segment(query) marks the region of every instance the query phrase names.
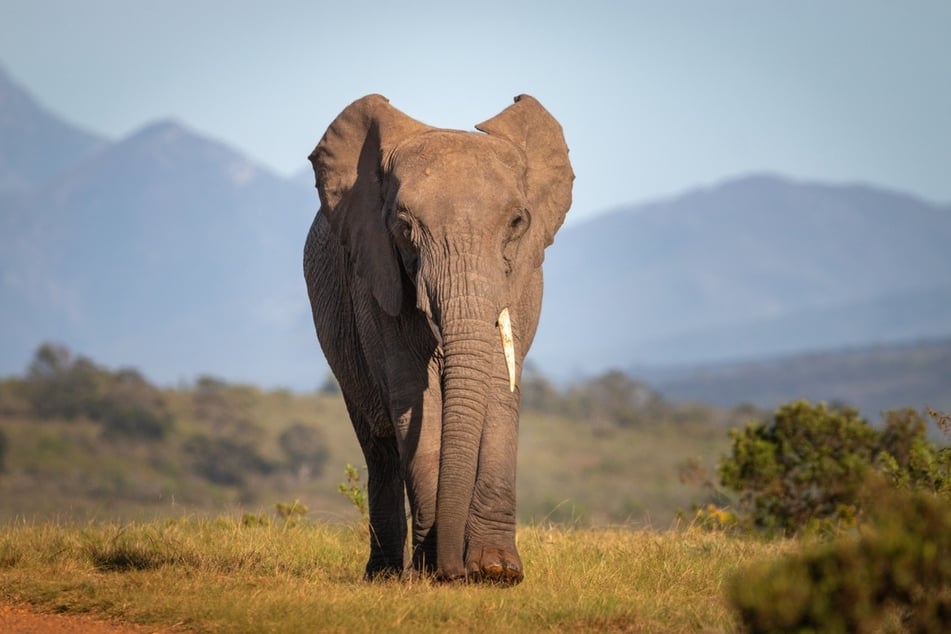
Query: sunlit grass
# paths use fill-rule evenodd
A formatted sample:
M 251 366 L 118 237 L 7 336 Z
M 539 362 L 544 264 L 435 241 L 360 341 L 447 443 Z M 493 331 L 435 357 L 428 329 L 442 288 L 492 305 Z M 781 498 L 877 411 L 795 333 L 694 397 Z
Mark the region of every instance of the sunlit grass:
M 366 553 L 365 534 L 359 527 L 305 523 L 290 527 L 274 521 L 269 527 L 226 518 L 214 520 L 185 519 L 124 525 L 106 523 L 75 527 L 45 523 L 8 525 L 0 537 L 0 600 L 26 603 L 44 611 L 85 612 L 136 622 L 211 632 L 387 631 L 397 627 L 417 631 L 466 630 L 734 631 L 737 625 L 724 597 L 725 581 L 739 566 L 794 548 L 791 542 L 767 543 L 696 531 L 585 530 L 535 526 L 521 528 L 517 537 L 526 568 L 526 580 L 516 588 L 433 584 L 426 580 L 365 583 L 360 579 Z

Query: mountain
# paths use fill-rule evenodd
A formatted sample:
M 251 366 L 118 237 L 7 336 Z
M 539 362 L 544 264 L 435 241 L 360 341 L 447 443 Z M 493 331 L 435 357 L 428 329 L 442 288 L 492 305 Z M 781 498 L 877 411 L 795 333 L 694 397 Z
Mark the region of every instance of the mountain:
M 592 373 L 608 366 L 621 367 L 690 364 L 758 358 L 833 347 L 903 341 L 951 334 L 951 210 L 896 192 L 868 186 L 801 183 L 773 175 L 751 175 L 663 201 L 620 209 L 561 232 L 546 257 L 546 290 L 542 321 L 533 355 L 541 367 L 568 373 Z M 571 335 L 581 326 L 586 336 Z
M 0 375 L 22 372 L 41 341 L 58 341 L 109 366 L 135 365 L 157 382 L 171 384 L 207 373 L 229 380 L 305 389 L 321 383 L 327 370 L 316 342 L 301 272 L 302 244 L 318 203 L 311 175 L 305 169 L 289 178 L 278 176 L 224 144 L 173 120 L 154 121 L 120 140 L 103 139 L 77 129 L 47 111 L 0 71 Z M 541 371 L 556 378 L 624 369 L 732 361 L 820 349 L 951 336 L 951 209 L 877 187 L 796 182 L 774 175 L 751 175 L 661 201 L 619 209 L 564 228 L 547 254 L 544 311 L 532 358 Z M 315 139 L 302 139 L 302 157 Z
M 314 338 L 301 270 L 302 244 L 317 203 L 313 189 L 275 175 L 222 144 L 171 120 L 153 123 L 116 142 L 100 141 L 55 177 L 0 195 L 0 346 L 0 373 L 22 372 L 35 347 L 43 340 L 62 341 L 75 351 L 92 355 L 113 366 L 136 364 L 156 379 L 168 383 L 209 372 L 233 380 L 274 384 L 316 385 L 327 372 Z M 46 138 L 76 131 L 44 114 L 35 105 L 1 113 L 4 121 L 16 115 L 33 125 L 49 125 L 35 134 Z M 7 83 L 0 104 L 33 104 Z M 16 162 L 14 155 L 5 128 L 0 144 Z
M 8 76 L 0 66 L 0 172 L 0 193 L 32 186 L 52 179 L 103 144 L 103 139 L 64 123 L 40 106 Z
M 869 420 L 878 421 L 882 411 L 906 406 L 921 410 L 928 407 L 947 412 L 951 407 L 951 339 L 944 339 L 797 354 L 779 358 L 739 363 L 717 364 L 700 367 L 656 369 L 640 368 L 639 373 L 668 400 L 696 402 L 730 407 L 745 402 L 771 410 L 783 403 L 802 398 L 813 401 L 840 402 L 859 408 Z

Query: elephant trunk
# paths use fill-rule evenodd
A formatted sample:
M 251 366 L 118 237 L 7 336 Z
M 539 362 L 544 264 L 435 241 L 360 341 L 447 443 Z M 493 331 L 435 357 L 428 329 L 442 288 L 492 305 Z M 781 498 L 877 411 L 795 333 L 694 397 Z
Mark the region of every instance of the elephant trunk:
M 501 344 L 497 323 L 499 307 L 488 293 L 481 293 L 470 287 L 464 293 L 449 298 L 441 307 L 443 351 L 443 414 L 436 510 L 436 533 L 437 567 L 440 576 L 449 579 L 465 577 L 466 526 L 476 482 L 480 449 L 487 408 L 488 391 L 498 373 L 493 371 L 492 363 L 497 360 Z

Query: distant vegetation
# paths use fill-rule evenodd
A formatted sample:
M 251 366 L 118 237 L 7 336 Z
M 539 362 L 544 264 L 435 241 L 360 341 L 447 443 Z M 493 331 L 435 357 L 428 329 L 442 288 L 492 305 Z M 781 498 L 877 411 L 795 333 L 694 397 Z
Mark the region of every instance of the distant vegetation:
M 317 397 L 297 397 L 285 392 L 266 393 L 250 386 L 232 385 L 211 377 L 200 377 L 193 385 L 177 389 L 159 389 L 134 369 L 110 370 L 59 345 L 45 344 L 38 349 L 24 376 L 0 380 L 0 515 L 32 517 L 83 515 L 105 509 L 120 514 L 175 513 L 184 508 L 210 511 L 227 505 L 266 503 L 286 493 L 312 492 L 340 441 L 327 438 L 317 419 L 338 408 Z
M 104 512 L 129 517 L 168 516 L 184 510 L 213 513 L 232 506 L 256 511 L 287 499 L 301 499 L 319 517 L 356 517 L 338 490 L 346 464 L 363 465 L 336 382 L 329 376 L 313 394 L 295 394 L 227 383 L 209 375 L 173 389 L 156 387 L 134 368 L 108 369 L 57 344 L 40 345 L 23 376 L 0 381 L 0 517 L 83 517 Z M 792 530 L 807 518 L 829 518 L 851 508 L 843 496 L 851 495 L 868 463 L 900 480 L 914 483 L 948 465 L 927 438 L 927 420 L 913 410 L 889 413 L 880 432 L 845 407 L 794 405 L 778 410 L 770 422 L 768 413 L 750 406 L 728 409 L 695 404 L 672 404 L 644 384 L 617 370 L 559 389 L 536 368 L 528 366 L 523 377 L 518 490 L 521 520 L 567 522 L 578 525 L 633 524 L 668 528 L 678 515 L 689 521 L 709 521 L 711 517 L 690 518 L 689 509 L 729 508 L 732 516 L 746 512 L 756 526 Z M 796 460 L 825 455 L 825 461 L 782 477 L 775 475 L 790 462 L 790 446 L 798 452 Z M 828 456 L 852 456 L 842 466 Z M 823 486 L 834 479 L 837 489 L 827 493 Z
M 105 436 L 136 437 L 144 439 L 162 439 L 171 423 L 171 417 L 162 395 L 135 369 L 123 369 L 113 372 L 101 368 L 85 357 L 74 358 L 65 347 L 46 344 L 39 348 L 28 370 L 26 380 L 19 384 L 19 395 L 28 403 L 33 414 L 41 419 L 58 419 L 73 420 L 84 418 L 100 423 Z
M 319 517 L 354 517 L 354 512 L 337 492 L 346 464 L 363 465 L 336 382 L 329 376 L 315 392 L 303 395 L 233 384 L 208 376 L 175 388 L 158 388 L 133 368 L 110 369 L 58 345 L 42 344 L 23 375 L 0 382 L 0 517 L 85 517 L 103 512 L 129 518 L 174 515 L 183 511 L 215 513 L 224 508 L 269 509 L 279 500 L 300 499 Z M 523 384 L 523 412 L 520 444 L 519 507 L 522 520 L 569 522 L 580 526 L 629 522 L 668 527 L 678 511 L 707 500 L 710 491 L 683 477 L 688 465 L 704 465 L 708 472 L 727 446 L 726 428 L 747 422 L 755 410 L 670 404 L 644 384 L 616 371 L 559 390 L 540 371 L 527 368 Z

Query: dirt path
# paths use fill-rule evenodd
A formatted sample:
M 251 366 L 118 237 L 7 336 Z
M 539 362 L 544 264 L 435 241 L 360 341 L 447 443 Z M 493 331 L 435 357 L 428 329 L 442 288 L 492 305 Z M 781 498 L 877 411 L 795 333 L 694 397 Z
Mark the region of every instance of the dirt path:
M 100 619 L 85 615 L 46 614 L 32 611 L 29 607 L 18 605 L 0 604 L 0 632 L 14 634 L 139 634 L 169 632 L 167 629 L 153 628 Z

